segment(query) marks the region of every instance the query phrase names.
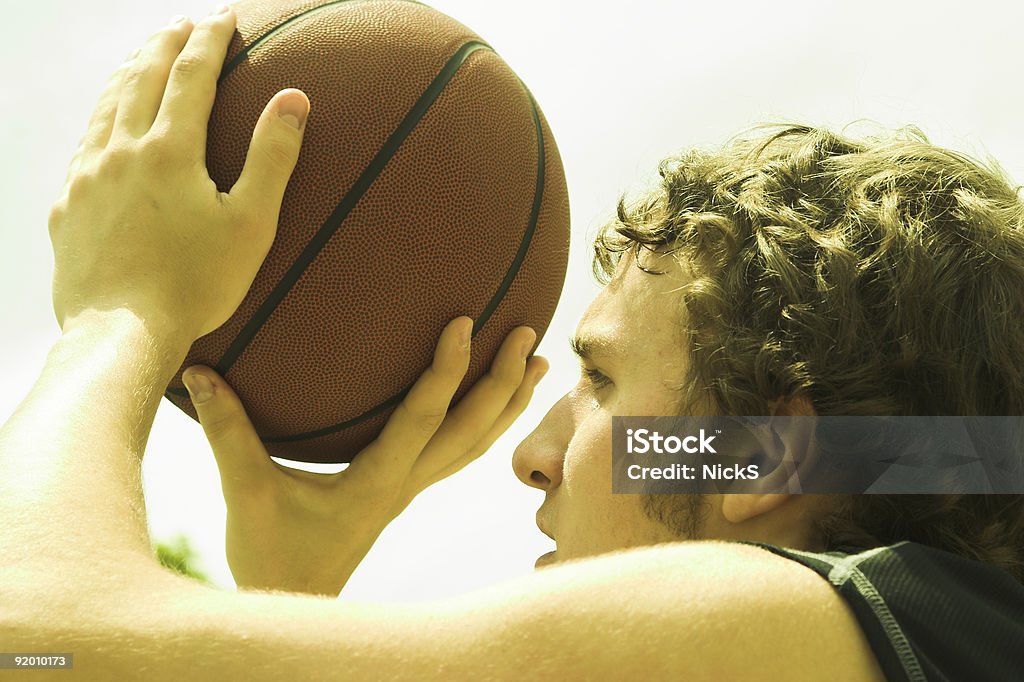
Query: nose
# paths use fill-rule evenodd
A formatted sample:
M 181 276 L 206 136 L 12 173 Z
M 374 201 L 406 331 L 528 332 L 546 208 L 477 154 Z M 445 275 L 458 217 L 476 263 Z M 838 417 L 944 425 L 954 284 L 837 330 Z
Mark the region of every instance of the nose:
M 526 485 L 546 491 L 554 489 L 561 483 L 564 463 L 564 456 L 572 433 L 571 422 L 571 412 L 568 408 L 569 394 L 565 394 L 548 412 L 534 431 L 529 434 L 519 445 L 513 454 L 512 465 L 517 477 Z

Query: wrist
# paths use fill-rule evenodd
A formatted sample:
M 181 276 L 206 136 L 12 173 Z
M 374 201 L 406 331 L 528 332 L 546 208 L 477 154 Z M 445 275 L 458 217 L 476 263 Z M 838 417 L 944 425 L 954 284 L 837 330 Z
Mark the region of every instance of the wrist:
M 156 369 L 168 371 L 168 380 L 180 366 L 194 340 L 177 325 L 174 320 L 157 316 L 143 318 L 127 307 L 104 310 L 88 308 L 66 318 L 62 327 L 61 344 L 87 343 L 91 340 L 111 343 L 128 342 L 132 345 L 143 349 L 151 362 L 157 365 Z

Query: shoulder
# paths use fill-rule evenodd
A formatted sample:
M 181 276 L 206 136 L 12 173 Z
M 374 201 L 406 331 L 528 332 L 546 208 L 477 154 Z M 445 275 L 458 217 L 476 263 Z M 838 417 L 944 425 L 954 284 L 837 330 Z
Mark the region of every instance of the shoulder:
M 567 674 L 571 657 L 578 677 L 609 676 L 632 679 L 824 679 L 884 680 L 866 639 L 847 603 L 821 576 L 805 566 L 755 546 L 720 542 L 685 542 L 633 550 L 551 567 L 490 594 L 506 607 L 484 612 L 517 625 L 519 636 L 540 643 L 551 667 L 538 673 Z M 461 598 L 467 608 L 481 605 L 476 594 Z

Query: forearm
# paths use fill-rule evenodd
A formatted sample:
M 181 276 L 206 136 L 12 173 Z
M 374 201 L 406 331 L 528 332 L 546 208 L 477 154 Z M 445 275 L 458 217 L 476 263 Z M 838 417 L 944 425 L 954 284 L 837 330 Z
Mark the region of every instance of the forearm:
M 150 554 L 141 481 L 141 458 L 162 392 L 187 351 L 173 347 L 129 311 L 87 312 L 74 321 L 51 350 L 39 379 L 9 421 L 0 430 L 0 518 L 6 520 L 0 533 L 0 549 L 7 560 L 31 559 L 53 567 L 53 561 L 94 563 L 131 554 Z

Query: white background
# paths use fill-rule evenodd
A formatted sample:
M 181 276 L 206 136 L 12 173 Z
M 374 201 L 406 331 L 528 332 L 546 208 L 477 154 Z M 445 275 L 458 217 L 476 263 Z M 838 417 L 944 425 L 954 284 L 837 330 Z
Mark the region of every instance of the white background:
M 687 146 L 718 144 L 752 123 L 791 120 L 837 127 L 865 117 L 887 126 L 917 123 L 938 143 L 983 156 L 991 152 L 1018 179 L 1024 176 L 1020 31 L 1024 12 L 1019 4 L 982 0 L 971 3 L 828 2 L 587 2 L 440 0 L 432 4 L 474 29 L 498 51 L 531 88 L 555 132 L 569 181 L 574 233 L 566 294 L 539 352 L 554 364 L 527 414 L 482 460 L 421 496 L 384 534 L 345 590 L 345 598 L 370 601 L 434 599 L 529 572 L 537 555 L 553 547 L 532 524 L 542 494 L 518 483 L 510 469 L 511 451 L 554 401 L 574 383 L 577 368 L 565 342 L 595 288 L 589 277 L 589 238 L 599 223 L 611 216 L 619 193 L 650 179 L 660 157 Z M 176 13 L 199 18 L 212 8 L 196 0 L 99 1 L 25 0 L 4 2 L 5 35 L 0 44 L 0 175 L 0 419 L 6 419 L 26 393 L 58 332 L 50 307 L 49 289 L 52 261 L 46 227 L 47 210 L 59 194 L 67 164 L 105 80 L 125 56 Z M 144 468 L 151 527 L 157 539 L 184 532 L 202 552 L 202 566 L 218 584 L 232 586 L 223 551 L 224 508 L 214 463 L 200 427 L 165 401 L 158 413 Z

